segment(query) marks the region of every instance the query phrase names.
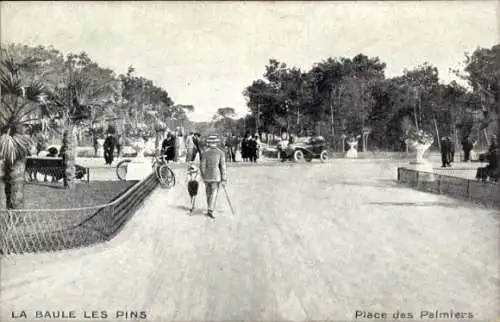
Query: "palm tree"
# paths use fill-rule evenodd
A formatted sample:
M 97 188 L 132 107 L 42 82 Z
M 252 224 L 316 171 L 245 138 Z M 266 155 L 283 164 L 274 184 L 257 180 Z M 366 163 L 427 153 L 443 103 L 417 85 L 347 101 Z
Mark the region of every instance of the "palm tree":
M 44 87 L 37 81 L 32 81 L 28 84 L 24 84 L 22 72 L 23 64 L 15 62 L 13 58 L 8 56 L 3 56 L 0 63 L 1 106 L 0 111 L 0 157 L 3 161 L 4 171 L 4 189 L 6 197 L 6 208 L 13 209 L 23 208 L 24 202 L 24 181 L 25 159 L 30 153 L 29 151 L 32 144 L 31 138 L 27 133 L 27 126 L 39 106 L 38 103 L 43 100 Z
M 67 63 L 67 67 L 68 75 L 64 78 L 55 86 L 51 92 L 50 100 L 52 105 L 59 109 L 64 121 L 64 128 L 61 151 L 65 170 L 63 178 L 65 187 L 71 189 L 74 187 L 75 163 L 76 153 L 76 130 L 75 126 L 87 119 L 91 118 L 91 109 L 103 106 L 113 100 L 118 91 L 116 87 L 118 81 L 109 70 L 104 70 L 92 63 L 90 63 L 82 68 L 74 67 L 72 59 L 75 57 L 69 57 Z

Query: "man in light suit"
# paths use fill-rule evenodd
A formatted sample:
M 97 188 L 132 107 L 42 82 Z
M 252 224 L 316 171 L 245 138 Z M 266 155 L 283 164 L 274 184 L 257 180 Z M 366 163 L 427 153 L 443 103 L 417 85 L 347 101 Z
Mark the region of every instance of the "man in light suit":
M 203 180 L 206 186 L 207 206 L 208 210 L 206 215 L 215 221 L 214 211 L 217 197 L 221 182 L 224 185 L 227 179 L 226 160 L 224 151 L 218 148 L 219 139 L 215 136 L 208 136 L 206 140 L 207 147 L 201 156 L 200 168 Z

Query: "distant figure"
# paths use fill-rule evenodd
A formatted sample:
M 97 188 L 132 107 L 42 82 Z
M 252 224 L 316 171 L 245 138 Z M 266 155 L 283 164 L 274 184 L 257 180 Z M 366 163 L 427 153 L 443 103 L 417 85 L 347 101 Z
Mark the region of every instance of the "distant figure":
M 231 162 L 232 161 L 231 154 L 231 135 L 229 135 L 224 139 L 223 143 L 224 149 L 225 147 L 226 158 L 227 162 Z
M 105 164 L 110 165 L 112 164 L 114 157 L 113 153 L 114 153 L 115 144 L 115 140 L 113 136 L 112 135 L 108 135 L 105 140 L 103 146 L 104 150 L 104 154 Z
M 498 140 L 495 134 L 491 138 L 491 142 L 489 147 L 487 156 L 488 164 L 487 166 L 488 176 L 496 181 L 498 181 L 499 177 L 499 172 L 500 172 L 498 160 Z
M 239 139 L 236 135 L 232 134 L 230 140 L 230 155 L 233 162 L 236 162 L 236 155 L 238 148 L 239 143 Z
M 176 139 L 172 133 L 173 132 L 168 132 L 166 137 L 162 144 L 162 154 L 164 154 L 167 162 L 174 161 L 175 157 L 175 149 Z
M 207 205 L 208 210 L 206 215 L 214 220 L 215 220 L 214 211 L 218 193 L 221 183 L 224 184 L 227 178 L 225 153 L 216 146 L 220 142 L 216 136 L 209 136 L 206 141 L 207 145 L 207 149 L 202 153 L 200 170 L 206 187 Z
M 258 152 L 258 145 L 257 136 L 253 136 L 255 137 L 251 137 L 248 141 L 248 150 L 250 162 L 255 163 L 257 162 Z
M 186 138 L 185 147 L 186 145 L 186 163 L 188 163 L 194 161 L 196 147 L 194 141 L 194 133 L 192 132 L 190 132 Z
M 58 155 L 58 149 L 55 147 L 50 147 L 48 150 L 48 155 L 47 153 L 46 157 L 57 157 Z
M 447 138 L 448 137 L 443 137 L 442 136 L 440 146 L 441 144 L 441 154 L 442 166 L 443 168 L 448 166 L 450 165 L 449 160 L 449 144 Z
M 250 134 L 247 132 L 244 137 L 241 144 L 241 153 L 243 161 L 247 162 L 250 158 L 249 142 L 251 139 Z
M 181 145 L 182 137 L 183 135 L 180 127 L 177 127 L 174 133 L 175 142 L 174 149 L 174 161 L 176 162 L 180 161 L 179 160 L 181 149 Z
M 476 179 L 481 180 L 484 182 L 489 178 L 494 181 L 498 181 L 500 177 L 500 172 L 498 160 L 498 143 L 497 138 L 494 134 L 491 138 L 491 142 L 487 152 L 486 157 L 488 163 L 486 167 L 481 167 L 477 169 Z
M 116 147 L 117 155 L 118 159 L 120 157 L 123 145 L 124 144 L 122 135 L 118 135 L 118 137 L 116 141 Z
M 227 151 L 228 158 L 227 160 L 229 161 L 236 162 L 236 153 L 238 145 L 238 139 L 235 135 L 231 133 L 227 138 L 225 144 Z
M 188 191 L 189 197 L 190 195 L 191 202 L 190 215 L 194 211 L 196 198 L 198 192 L 200 175 L 199 170 L 195 165 L 191 164 L 188 168 L 188 173 L 187 171 L 188 179 L 188 186 L 187 184 Z
M 469 162 L 470 160 L 470 153 L 473 147 L 472 141 L 471 140 L 469 136 L 466 136 L 462 141 L 462 146 L 464 153 L 464 160 L 465 162 Z
M 94 155 L 96 158 L 98 155 L 98 149 L 99 147 L 98 138 L 96 134 L 94 134 L 93 137 L 93 145 L 95 154 Z
M 451 140 L 451 136 L 448 136 L 447 139 L 449 152 L 448 150 L 448 163 L 450 167 L 453 162 L 454 164 L 455 146 L 455 145 L 452 139 Z
M 195 161 L 197 155 L 199 154 L 201 159 L 201 144 L 200 139 L 201 135 L 199 132 L 195 132 L 193 136 L 193 141 L 195 149 L 194 150 L 192 158 L 192 161 Z
M 262 152 L 262 143 L 260 139 L 260 137 L 258 133 L 255 133 L 254 138 L 254 139 L 256 142 L 256 160 L 261 158 Z

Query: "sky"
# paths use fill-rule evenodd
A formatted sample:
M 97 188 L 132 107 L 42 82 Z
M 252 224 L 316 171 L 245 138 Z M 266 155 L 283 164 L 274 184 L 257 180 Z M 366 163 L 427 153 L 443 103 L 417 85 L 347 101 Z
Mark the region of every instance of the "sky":
M 247 112 L 243 89 L 261 77 L 270 58 L 307 70 L 315 63 L 330 57 L 352 57 L 359 53 L 378 57 L 387 64 L 386 77 L 400 75 L 405 67 L 410 69 L 426 61 L 439 68 L 441 80 L 446 83 L 454 79 L 448 68 L 460 68 L 465 52 L 471 52 L 478 47 L 489 47 L 500 43 L 500 1 L 430 1 L 420 2 L 406 1 L 384 2 L 368 1 L 302 2 L 298 1 L 284 2 L 86 2 L 0 2 L 1 41 L 35 45 L 52 46 L 65 53 L 86 51 L 91 58 L 102 66 L 114 69 L 118 74 L 125 73 L 130 65 L 134 66 L 137 74 L 150 79 L 166 90 L 177 104 L 193 104 L 196 110 L 188 116 L 195 121 L 209 120 L 219 107 L 233 107 L 240 116 Z

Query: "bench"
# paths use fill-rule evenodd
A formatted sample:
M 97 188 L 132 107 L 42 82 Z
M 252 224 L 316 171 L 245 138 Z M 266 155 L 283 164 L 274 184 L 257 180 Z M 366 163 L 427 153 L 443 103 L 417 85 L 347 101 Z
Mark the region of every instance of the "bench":
M 28 182 L 39 181 L 39 173 L 43 178 L 44 183 L 48 181 L 50 177 L 50 182 L 55 183 L 61 180 L 64 176 L 64 165 L 62 157 L 26 157 L 25 174 L 25 180 Z M 75 165 L 75 179 L 82 179 L 87 173 L 87 181 L 89 180 L 88 169 L 78 165 Z

